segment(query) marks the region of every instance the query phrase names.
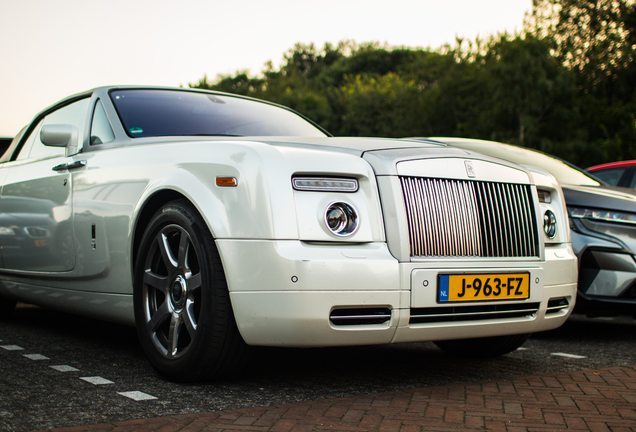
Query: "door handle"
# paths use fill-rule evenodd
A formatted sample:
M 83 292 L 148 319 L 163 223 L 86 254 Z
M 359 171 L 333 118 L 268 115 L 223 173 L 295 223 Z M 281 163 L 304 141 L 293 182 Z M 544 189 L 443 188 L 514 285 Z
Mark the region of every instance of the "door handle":
M 79 160 L 73 162 L 69 164 L 63 163 L 52 167 L 52 170 L 58 171 L 69 170 L 85 167 L 87 165 L 87 161 L 85 160 Z

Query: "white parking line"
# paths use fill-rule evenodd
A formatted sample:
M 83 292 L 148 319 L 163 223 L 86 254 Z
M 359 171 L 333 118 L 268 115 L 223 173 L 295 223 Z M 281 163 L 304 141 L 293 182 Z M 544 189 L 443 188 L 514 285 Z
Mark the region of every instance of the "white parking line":
M 552 354 L 550 355 L 563 357 L 577 359 L 583 359 L 588 357 L 584 356 L 572 354 L 556 352 L 555 353 L 550 353 Z
M 62 372 L 66 372 L 79 371 L 79 369 L 70 366 L 64 365 L 57 365 L 53 366 L 49 366 L 52 368 L 58 371 Z
M 4 346 L 0 346 L 0 348 L 11 351 L 16 350 L 23 350 L 25 349 L 21 347 L 16 345 L 2 345 Z
M 97 376 L 93 376 L 91 377 L 80 377 L 80 379 L 95 385 L 100 385 L 113 384 L 114 382 L 104 378 Z
M 118 394 L 136 401 L 151 400 L 156 399 L 158 398 L 139 391 L 131 391 L 129 392 L 118 392 Z
M 32 360 L 49 360 L 49 358 L 45 356 L 38 354 L 24 354 L 23 356 Z

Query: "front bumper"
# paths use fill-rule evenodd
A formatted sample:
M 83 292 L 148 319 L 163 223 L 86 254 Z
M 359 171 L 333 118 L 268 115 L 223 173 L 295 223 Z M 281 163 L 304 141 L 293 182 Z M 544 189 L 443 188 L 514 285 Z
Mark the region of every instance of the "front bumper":
M 312 244 L 296 241 L 217 240 L 227 279 L 236 322 L 243 338 L 249 345 L 307 347 L 384 344 L 388 343 L 469 338 L 538 332 L 558 327 L 567 319 L 574 305 L 576 292 L 576 259 L 569 246 L 546 248 L 546 261 L 494 261 L 470 259 L 434 260 L 400 264 L 390 253 L 385 243 L 372 243 L 352 245 L 332 244 Z M 523 313 L 493 313 L 494 302 L 470 303 L 469 307 L 477 307 L 482 313 L 475 316 L 474 308 L 463 313 L 459 307 L 452 319 L 413 319 L 424 310 L 447 308 L 436 301 L 438 275 L 446 273 L 512 273 L 521 271 L 531 273 L 531 298 L 521 301 L 499 301 L 496 308 L 530 310 Z

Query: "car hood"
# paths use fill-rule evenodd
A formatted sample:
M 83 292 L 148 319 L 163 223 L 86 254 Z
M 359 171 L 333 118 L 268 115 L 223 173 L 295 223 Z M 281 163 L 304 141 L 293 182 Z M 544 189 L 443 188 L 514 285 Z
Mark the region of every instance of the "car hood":
M 416 169 L 420 175 L 423 171 L 431 176 L 443 178 L 449 175 L 457 176 L 458 171 L 464 175 L 466 170 L 464 160 L 471 160 L 478 164 L 473 167 L 477 172 L 474 179 L 479 180 L 492 180 L 502 173 L 498 173 L 494 178 L 488 173 L 496 166 L 508 168 L 509 180 L 524 183 L 528 182 L 529 176 L 526 169 L 514 163 L 467 150 L 449 146 L 439 142 L 424 140 L 369 138 L 342 138 L 338 137 L 322 138 L 301 138 L 296 137 L 287 139 L 265 140 L 260 139 L 257 141 L 276 146 L 288 146 L 317 149 L 317 150 L 343 152 L 362 157 L 371 164 L 376 175 L 406 175 Z M 445 159 L 447 163 L 441 164 L 435 159 Z M 428 163 L 416 163 L 428 159 Z
M 416 140 L 381 138 L 335 137 L 276 137 L 272 136 L 260 137 L 199 136 L 181 137 L 156 137 L 136 138 L 128 145 L 136 145 L 177 142 L 181 143 L 206 141 L 213 142 L 251 142 L 265 144 L 280 147 L 291 147 L 340 152 L 351 154 L 361 157 L 365 153 L 371 151 L 377 151 L 407 149 L 424 149 L 454 154 L 459 150 L 464 154 L 468 152 L 447 146 L 443 143 L 425 140 Z
M 397 165 L 402 164 L 404 174 L 412 172 L 418 161 L 429 160 L 419 164 L 418 172 L 441 178 L 457 177 L 458 173 L 468 178 L 465 165 L 465 160 L 478 161 L 472 168 L 476 170 L 476 174 L 469 176 L 475 180 L 492 180 L 496 178 L 500 180 L 505 177 L 500 171 L 492 177 L 491 172 L 494 167 L 507 169 L 510 178 L 504 180 L 525 183 L 531 178 L 527 169 L 513 163 L 472 151 L 449 146 L 443 143 L 424 139 L 403 139 L 356 137 L 262 137 L 195 136 L 191 137 L 152 137 L 135 139 L 134 144 L 181 143 L 206 141 L 212 143 L 253 143 L 259 145 L 268 145 L 280 148 L 295 148 L 319 151 L 342 153 L 364 158 L 373 168 L 376 175 L 401 175 Z M 436 163 L 437 159 L 446 159 L 446 164 Z
M 276 146 L 285 146 L 309 148 L 336 151 L 340 151 L 361 156 L 366 152 L 375 151 L 410 149 L 425 149 L 453 153 L 455 149 L 452 149 L 442 143 L 430 141 L 407 140 L 401 139 L 379 138 L 337 137 L 312 138 L 304 137 L 274 137 L 270 138 L 266 137 L 240 138 L 241 140 L 256 141 Z
M 588 208 L 597 208 L 606 209 L 636 213 L 636 191 L 632 191 L 628 189 L 603 186 L 588 186 L 562 185 L 565 199 L 568 206 L 572 206 Z

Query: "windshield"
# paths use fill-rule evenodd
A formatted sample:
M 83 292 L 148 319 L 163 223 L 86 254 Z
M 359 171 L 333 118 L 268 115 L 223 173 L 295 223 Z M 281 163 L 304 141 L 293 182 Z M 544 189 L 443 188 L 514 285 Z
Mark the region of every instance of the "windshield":
M 298 114 L 280 107 L 261 102 L 235 97 L 193 92 L 169 90 L 130 90 L 114 90 L 110 95 L 128 135 L 134 138 L 164 136 L 195 136 L 199 135 L 246 136 L 293 136 L 326 137 L 325 133 Z
M 440 139 L 441 141 L 446 142 L 450 145 L 506 160 L 522 165 L 527 165 L 537 167 L 549 172 L 562 184 L 593 186 L 598 186 L 602 184 L 583 172 L 583 171 L 561 160 L 536 151 L 511 145 L 504 144 L 486 141 L 469 141 L 446 139 Z

